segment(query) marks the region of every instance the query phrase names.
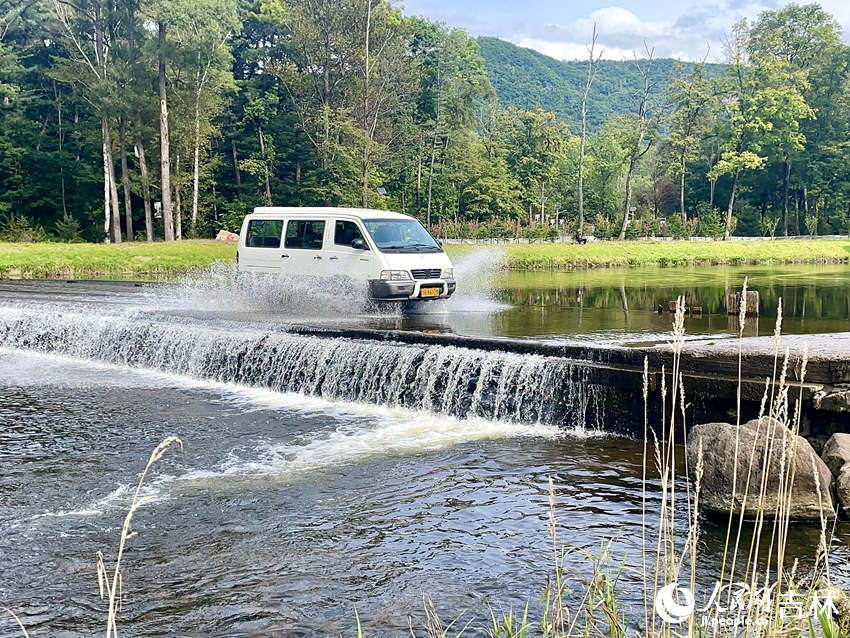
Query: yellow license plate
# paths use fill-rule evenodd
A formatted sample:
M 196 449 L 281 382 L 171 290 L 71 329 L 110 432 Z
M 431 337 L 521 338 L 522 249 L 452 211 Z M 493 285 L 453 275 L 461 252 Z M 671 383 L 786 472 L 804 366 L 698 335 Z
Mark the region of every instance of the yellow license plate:
M 438 297 L 442 289 L 434 287 L 430 287 L 428 288 L 421 288 L 420 293 L 422 298 L 434 297 Z

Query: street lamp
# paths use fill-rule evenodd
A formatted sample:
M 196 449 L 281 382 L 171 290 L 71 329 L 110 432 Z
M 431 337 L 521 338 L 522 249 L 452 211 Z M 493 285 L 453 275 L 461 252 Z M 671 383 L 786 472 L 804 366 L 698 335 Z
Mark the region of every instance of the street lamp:
M 379 187 L 376 189 L 378 193 L 382 195 L 386 195 L 387 194 L 387 190 L 383 187 Z
M 561 209 L 561 205 L 556 204 L 554 207 L 556 215 L 555 220 L 555 227 L 558 232 L 559 237 L 560 235 L 559 216 L 559 212 Z

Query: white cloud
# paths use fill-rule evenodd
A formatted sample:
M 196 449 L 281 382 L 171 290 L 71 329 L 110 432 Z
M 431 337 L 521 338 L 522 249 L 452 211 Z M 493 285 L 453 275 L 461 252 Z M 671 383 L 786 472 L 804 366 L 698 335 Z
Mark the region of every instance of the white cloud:
M 634 50 L 639 56 L 644 54 L 644 41 L 653 48 L 656 57 L 671 57 L 687 60 L 702 60 L 710 48 L 709 61 L 720 61 L 723 56 L 722 40 L 737 19 L 744 17 L 752 21 L 764 9 L 780 9 L 789 0 L 691 0 L 685 3 L 660 3 L 655 0 L 619 0 L 624 6 L 599 7 L 598 0 L 575 0 L 567 5 L 557 6 L 546 0 L 489 0 L 485 3 L 481 0 L 406 0 L 409 10 L 467 29 L 473 35 L 497 36 L 559 59 L 586 59 L 594 22 L 599 33 L 598 46 L 605 50 L 605 60 L 632 58 Z M 820 0 L 823 8 L 833 14 L 844 27 L 846 41 L 850 43 L 850 2 L 846 0 Z M 801 3 L 811 0 L 795 0 Z
M 703 59 L 708 51 L 708 61 L 721 61 L 723 56 L 722 40 L 735 21 L 743 17 L 753 21 L 761 11 L 783 6 L 774 0 L 710 0 L 690 7 L 680 14 L 671 14 L 669 20 L 655 21 L 644 20 L 628 9 L 617 6 L 596 9 L 587 16 L 566 25 L 553 24 L 538 28 L 518 39 L 520 46 L 531 48 L 558 59 L 573 60 L 587 58 L 594 22 L 598 32 L 597 49 L 605 50 L 604 59 L 632 58 L 635 52 L 640 57 L 645 57 L 645 44 L 654 50 L 655 57 L 668 57 L 693 61 Z M 832 12 L 845 26 L 845 40 L 847 40 L 850 23 L 850 4 L 843 0 L 833 0 L 824 3 L 824 8 Z
M 565 26 L 550 25 L 521 40 L 519 44 L 559 59 L 584 59 L 588 56 L 587 46 L 591 39 L 594 23 L 598 33 L 597 50 L 604 50 L 605 59 L 632 58 L 635 53 L 640 57 L 645 57 L 645 45 L 654 50 L 655 57 L 671 57 L 689 60 L 703 59 L 712 40 L 717 40 L 720 33 L 701 16 L 690 24 L 673 21 L 644 21 L 631 11 L 615 6 L 595 10 L 586 17 Z M 711 47 L 716 56 L 719 48 L 712 42 Z M 704 16 L 714 21 L 712 16 Z

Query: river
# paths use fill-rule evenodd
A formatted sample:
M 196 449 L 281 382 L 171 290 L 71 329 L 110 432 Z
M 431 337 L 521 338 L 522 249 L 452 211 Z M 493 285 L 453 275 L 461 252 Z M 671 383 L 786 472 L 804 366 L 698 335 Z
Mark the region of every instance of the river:
M 155 465 L 143 493 L 155 497 L 136 513 L 122 569 L 124 600 L 118 627 L 125 636 L 356 635 L 356 613 L 368 636 L 409 635 L 408 620 L 423 625 L 422 593 L 432 598 L 444 622 L 475 620 L 465 635 L 484 636 L 491 610 L 529 608 L 534 619 L 552 567 L 547 482 L 555 479 L 558 538 L 591 554 L 612 539 L 612 573 L 624 561 L 619 589 L 631 629 L 642 625 L 640 565 L 643 442 L 603 433 L 583 417 L 594 397 L 579 375 L 538 358 L 500 353 L 462 353 L 453 348 L 417 348 L 296 336 L 281 330 L 281 303 L 293 322 L 401 324 L 410 320 L 391 315 L 357 315 L 332 296 L 290 296 L 282 303 L 265 284 L 230 283 L 227 273 L 167 286 L 11 281 L 0 286 L 0 601 L 15 610 L 33 636 L 85 637 L 105 628 L 105 604 L 99 598 L 94 554 L 101 549 L 111 564 L 134 484 L 152 448 L 167 435 L 181 436 L 185 452 L 171 450 Z M 442 318 L 419 319 L 440 329 L 503 336 L 640 341 L 664 337 L 652 304 L 684 287 L 669 286 L 646 296 L 637 277 L 628 277 L 629 324 L 614 326 L 601 318 L 616 313 L 620 288 L 571 274 L 509 276 L 475 283 Z M 705 520 L 700 538 L 699 579 L 707 588 L 717 577 L 726 527 Z M 788 557 L 810 561 L 818 540 L 818 525 L 793 525 Z M 836 579 L 848 584 L 850 527 L 840 523 L 832 556 Z M 593 303 L 581 310 L 584 333 L 567 334 L 576 309 L 552 299 L 580 288 Z M 842 273 L 826 268 L 812 286 L 819 297 Z M 657 512 L 661 497 L 657 481 L 651 478 L 646 494 L 648 512 Z M 724 336 L 725 320 L 707 301 L 705 311 L 721 324 L 702 331 Z M 590 561 L 576 553 L 569 564 L 576 575 L 590 571 Z M 493 377 L 488 391 L 467 388 L 467 379 Z M 846 322 L 846 317 L 812 317 L 805 300 L 806 322 Z M 553 401 L 551 387 L 555 380 L 572 395 Z M 1 619 L 0 634 L 13 635 L 12 619 Z

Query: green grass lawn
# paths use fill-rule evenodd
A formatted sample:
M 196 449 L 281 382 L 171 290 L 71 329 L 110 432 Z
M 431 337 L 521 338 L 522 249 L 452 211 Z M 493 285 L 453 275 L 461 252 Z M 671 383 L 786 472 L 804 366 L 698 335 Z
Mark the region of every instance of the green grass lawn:
M 551 270 L 605 267 L 708 265 L 751 265 L 809 263 L 847 263 L 850 259 L 850 240 L 804 240 L 715 242 L 661 241 L 633 242 L 594 242 L 586 245 L 566 244 L 513 244 L 499 246 L 506 253 L 509 268 L 519 270 Z M 126 242 L 120 245 L 39 243 L 0 243 L 0 278 L 164 278 L 203 269 L 218 261 L 234 263 L 236 245 L 209 240 L 187 240 L 173 243 Z M 481 245 L 446 245 L 447 252 L 453 257 L 489 247 Z
M 96 244 L 26 243 L 0 243 L 0 278 L 113 278 L 117 279 L 162 278 L 206 268 L 216 261 L 235 263 L 236 245 L 210 240 L 187 240 L 180 242 L 166 243 L 126 242 L 118 245 Z
M 664 241 L 594 242 L 585 245 L 569 244 L 512 244 L 500 246 L 506 253 L 509 268 L 519 270 L 550 270 L 605 267 L 708 265 L 754 265 L 812 263 L 842 263 L 850 261 L 850 240 L 822 240 L 796 240 L 712 242 Z M 447 251 L 452 255 L 465 254 L 479 247 L 475 245 L 446 245 Z

